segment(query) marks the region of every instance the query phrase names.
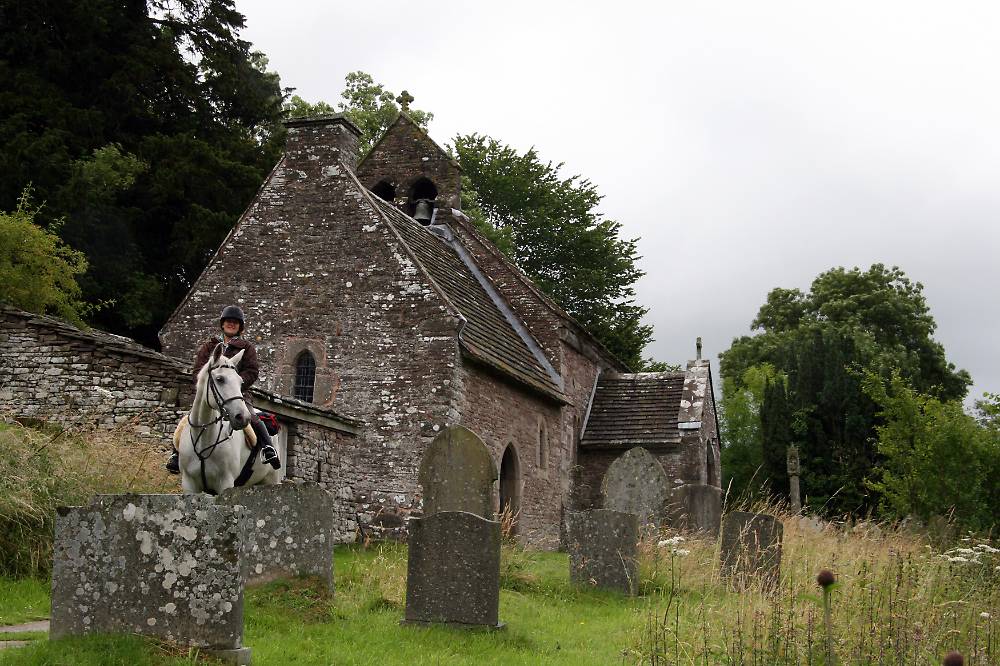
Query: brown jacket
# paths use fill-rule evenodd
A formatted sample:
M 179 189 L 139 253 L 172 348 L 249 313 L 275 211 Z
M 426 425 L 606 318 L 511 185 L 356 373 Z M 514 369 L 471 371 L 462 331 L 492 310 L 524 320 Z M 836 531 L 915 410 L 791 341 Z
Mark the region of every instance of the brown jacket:
M 241 338 L 233 338 L 225 348 L 224 355 L 230 359 L 242 350 L 245 350 L 237 369 L 243 381 L 242 389 L 245 396 L 258 377 L 259 373 L 259 366 L 257 354 L 254 345 Z M 222 341 L 221 337 L 215 336 L 205 341 L 198 350 L 195 361 L 193 374 L 195 382 L 200 371 L 207 362 L 216 348 Z

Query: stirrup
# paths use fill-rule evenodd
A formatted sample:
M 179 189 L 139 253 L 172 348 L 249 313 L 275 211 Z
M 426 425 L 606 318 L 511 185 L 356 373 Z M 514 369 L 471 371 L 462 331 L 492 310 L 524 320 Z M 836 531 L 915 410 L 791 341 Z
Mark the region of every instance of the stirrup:
M 273 446 L 267 445 L 261 449 L 261 461 L 265 464 L 270 464 L 274 470 L 281 469 L 281 463 L 280 458 L 276 450 Z

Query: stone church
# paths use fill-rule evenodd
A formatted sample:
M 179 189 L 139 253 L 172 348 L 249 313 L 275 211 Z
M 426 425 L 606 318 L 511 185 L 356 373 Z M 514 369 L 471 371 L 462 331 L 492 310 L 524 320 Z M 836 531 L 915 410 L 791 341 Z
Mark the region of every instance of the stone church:
M 460 423 L 482 436 L 499 468 L 496 503 L 518 512 L 517 532 L 527 542 L 544 548 L 557 546 L 564 511 L 600 505 L 600 480 L 611 461 L 633 446 L 645 447 L 659 460 L 670 483 L 720 486 L 718 432 L 709 364 L 699 358 L 677 373 L 632 373 L 483 237 L 460 210 L 461 167 L 403 112 L 369 153 L 359 160 L 359 130 L 342 115 L 289 121 L 285 153 L 159 336 L 166 355 L 189 360 L 198 344 L 215 329 L 218 314 L 226 304 L 238 303 L 247 314 L 247 334 L 259 348 L 262 390 L 359 419 L 357 441 L 348 448 L 337 440 L 309 442 L 314 451 L 297 451 L 304 439 L 289 436 L 289 476 L 323 481 L 363 527 L 375 531 L 399 530 L 409 514 L 420 510 L 421 490 L 417 477 L 423 450 L 443 427 Z

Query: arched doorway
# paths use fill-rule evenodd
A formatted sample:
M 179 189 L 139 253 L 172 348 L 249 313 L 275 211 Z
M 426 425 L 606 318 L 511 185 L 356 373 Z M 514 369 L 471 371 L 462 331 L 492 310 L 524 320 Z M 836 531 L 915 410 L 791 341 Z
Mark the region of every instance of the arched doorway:
M 520 479 L 519 460 L 514 445 L 507 445 L 501 460 L 499 476 L 499 507 L 501 516 L 508 512 L 514 518 L 509 531 L 512 535 L 517 533 L 517 519 L 520 509 Z

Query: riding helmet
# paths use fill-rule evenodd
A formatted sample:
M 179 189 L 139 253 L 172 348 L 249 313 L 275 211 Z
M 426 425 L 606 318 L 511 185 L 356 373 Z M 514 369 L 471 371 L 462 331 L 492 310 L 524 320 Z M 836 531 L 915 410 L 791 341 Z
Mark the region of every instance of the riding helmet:
M 240 307 L 233 305 L 229 305 L 224 308 L 219 318 L 220 326 L 225 319 L 234 319 L 240 322 L 240 333 L 245 326 L 245 320 L 243 311 Z

